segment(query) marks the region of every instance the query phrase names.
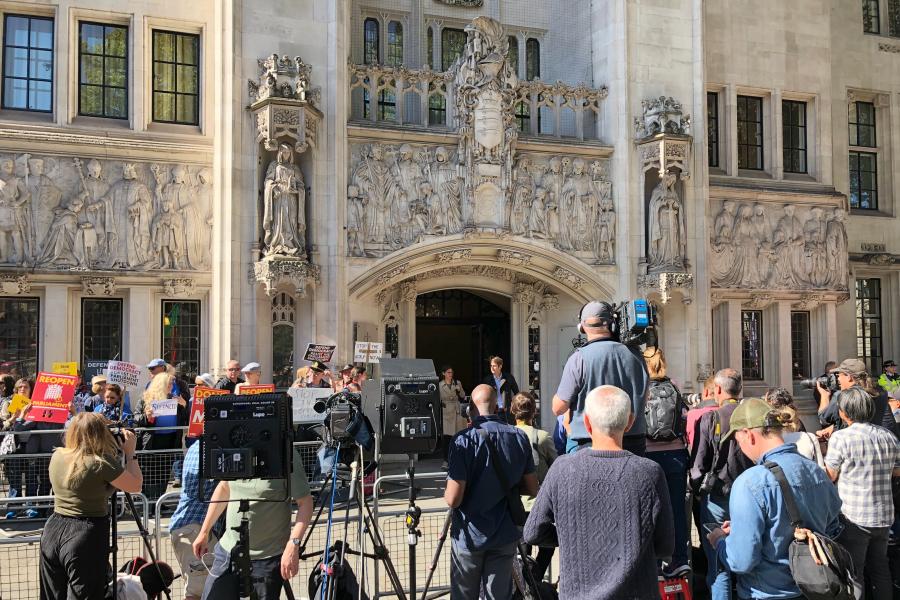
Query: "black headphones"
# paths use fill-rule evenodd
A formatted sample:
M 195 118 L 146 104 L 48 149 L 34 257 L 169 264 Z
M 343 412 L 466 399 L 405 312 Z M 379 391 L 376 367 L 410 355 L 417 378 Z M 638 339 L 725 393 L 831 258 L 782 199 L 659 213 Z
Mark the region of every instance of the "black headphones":
M 601 318 L 608 324 L 614 314 L 614 310 L 612 305 L 604 301 L 599 301 L 602 307 L 601 313 Z M 596 301 L 592 300 L 582 305 L 578 312 L 578 324 L 577 329 L 579 333 L 586 334 L 582 321 L 582 313 L 588 304 Z

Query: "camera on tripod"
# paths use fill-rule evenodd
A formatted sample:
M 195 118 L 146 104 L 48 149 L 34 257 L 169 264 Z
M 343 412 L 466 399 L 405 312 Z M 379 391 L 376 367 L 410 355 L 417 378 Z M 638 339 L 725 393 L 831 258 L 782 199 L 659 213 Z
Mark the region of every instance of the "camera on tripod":
M 325 415 L 324 420 L 326 427 L 327 434 L 325 442 L 330 446 L 355 442 L 361 427 L 367 427 L 361 414 L 361 394 L 343 391 L 334 394 L 326 399 L 316 401 L 313 408 L 317 413 Z
M 802 379 L 799 383 L 800 386 L 807 389 L 816 389 L 817 384 L 832 393 L 839 391 L 840 387 L 837 373 L 826 373 L 828 374 L 816 378 Z

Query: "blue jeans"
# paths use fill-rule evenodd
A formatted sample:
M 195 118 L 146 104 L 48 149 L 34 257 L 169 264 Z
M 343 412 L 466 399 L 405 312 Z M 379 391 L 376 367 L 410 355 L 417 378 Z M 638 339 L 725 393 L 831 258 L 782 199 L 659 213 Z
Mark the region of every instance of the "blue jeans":
M 512 570 L 517 544 L 513 543 L 493 549 L 472 552 L 453 540 L 451 552 L 451 574 L 450 581 L 451 591 L 450 600 L 470 600 L 479 598 L 479 593 L 483 585 L 486 600 L 507 600 L 513 596 Z
M 673 566 L 688 565 L 688 525 L 686 513 L 686 483 L 689 455 L 685 449 L 646 453 L 646 457 L 659 464 L 665 473 L 673 516 L 675 546 L 671 562 Z
M 729 571 L 719 563 L 716 550 L 708 543 L 705 529 L 700 539 L 708 561 L 707 582 L 712 600 L 729 600 L 731 589 L 731 576 Z M 728 512 L 728 501 L 725 497 L 705 495 L 702 499 L 701 513 L 702 523 L 722 523 L 729 519 Z

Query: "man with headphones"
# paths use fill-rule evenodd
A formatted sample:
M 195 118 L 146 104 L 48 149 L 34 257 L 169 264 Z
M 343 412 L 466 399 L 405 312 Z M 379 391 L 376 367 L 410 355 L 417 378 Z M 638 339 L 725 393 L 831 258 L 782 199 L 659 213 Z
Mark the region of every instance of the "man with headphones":
M 591 446 L 591 439 L 584 424 L 584 413 L 585 399 L 590 391 L 602 385 L 612 385 L 624 390 L 631 398 L 634 423 L 624 436 L 623 449 L 643 457 L 646 449 L 646 425 L 644 417 L 644 408 L 649 379 L 645 362 L 639 350 L 613 340 L 612 323 L 615 317 L 613 306 L 605 302 L 593 301 L 582 307 L 578 328 L 587 338 L 587 343 L 572 354 L 566 363 L 557 392 L 553 399 L 553 410 L 556 415 L 567 414 L 568 439 L 566 449 L 568 454 Z

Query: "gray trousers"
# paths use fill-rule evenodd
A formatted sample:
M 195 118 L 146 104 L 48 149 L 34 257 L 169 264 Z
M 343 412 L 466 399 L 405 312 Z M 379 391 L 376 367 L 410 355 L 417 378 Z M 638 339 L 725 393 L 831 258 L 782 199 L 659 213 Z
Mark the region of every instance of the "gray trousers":
M 861 600 L 865 597 L 865 585 L 866 577 L 874 592 L 869 597 L 875 600 L 891 600 L 893 594 L 891 578 L 887 554 L 889 527 L 868 528 L 857 525 L 847 520 L 844 528 L 837 540 L 851 555 L 856 573 L 854 584 L 856 599 Z
M 513 543 L 493 549 L 478 551 L 472 551 L 453 541 L 451 553 L 451 600 L 472 600 L 478 598 L 483 585 L 485 600 L 508 600 L 513 594 L 512 570 L 517 544 Z

